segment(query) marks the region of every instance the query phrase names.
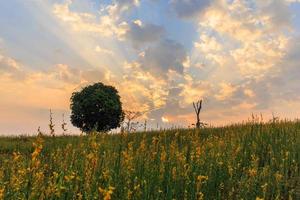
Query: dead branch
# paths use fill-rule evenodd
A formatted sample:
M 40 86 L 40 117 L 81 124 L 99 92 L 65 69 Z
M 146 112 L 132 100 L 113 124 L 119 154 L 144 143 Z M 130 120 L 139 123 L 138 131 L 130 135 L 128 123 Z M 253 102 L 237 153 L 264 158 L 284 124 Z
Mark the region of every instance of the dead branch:
M 200 128 L 202 123 L 200 121 L 200 114 L 202 107 L 202 100 L 199 100 L 195 103 L 194 101 L 193 104 L 194 109 L 196 116 L 197 119 L 196 124 L 196 128 Z

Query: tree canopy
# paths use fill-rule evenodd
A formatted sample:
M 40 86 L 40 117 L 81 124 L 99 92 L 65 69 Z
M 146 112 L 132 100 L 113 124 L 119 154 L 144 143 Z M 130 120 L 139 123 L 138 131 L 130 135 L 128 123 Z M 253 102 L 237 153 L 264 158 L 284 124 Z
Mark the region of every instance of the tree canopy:
M 71 123 L 75 126 L 79 128 L 83 131 L 88 133 L 92 131 L 102 132 L 111 130 L 111 129 L 119 127 L 124 117 L 122 109 L 122 104 L 117 90 L 112 86 L 105 85 L 99 82 L 85 87 L 80 91 L 73 93 L 71 97 L 71 106 L 70 104 L 71 112 Z

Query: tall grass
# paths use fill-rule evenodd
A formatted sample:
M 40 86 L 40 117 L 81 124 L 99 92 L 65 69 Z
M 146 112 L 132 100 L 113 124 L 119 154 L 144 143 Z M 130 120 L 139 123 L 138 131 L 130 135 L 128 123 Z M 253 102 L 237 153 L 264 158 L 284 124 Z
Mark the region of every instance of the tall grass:
M 217 128 L 209 128 L 197 130 L 173 130 L 158 132 L 147 132 L 117 135 L 70 136 L 56 137 L 7 138 L 0 138 L 0 199 L 144 199 L 298 199 L 296 180 L 300 175 L 300 122 L 281 122 L 273 123 L 250 123 Z

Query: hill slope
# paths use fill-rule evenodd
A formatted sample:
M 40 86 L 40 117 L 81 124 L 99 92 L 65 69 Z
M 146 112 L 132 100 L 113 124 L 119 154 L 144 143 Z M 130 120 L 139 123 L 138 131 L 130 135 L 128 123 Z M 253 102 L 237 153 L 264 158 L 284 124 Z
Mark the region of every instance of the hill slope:
M 278 122 L 269 124 L 255 123 L 236 125 L 219 128 L 209 128 L 198 130 L 174 130 L 158 132 L 150 132 L 119 135 L 81 136 L 58 137 L 0 138 L 0 199 L 95 199 L 216 199 L 286 199 L 290 198 L 295 199 L 299 197 L 300 157 L 300 122 Z

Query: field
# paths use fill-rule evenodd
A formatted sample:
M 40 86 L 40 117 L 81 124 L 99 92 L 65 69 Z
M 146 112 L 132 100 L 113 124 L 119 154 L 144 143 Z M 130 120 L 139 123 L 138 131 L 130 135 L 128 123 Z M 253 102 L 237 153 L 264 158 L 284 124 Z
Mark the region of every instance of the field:
M 300 155 L 300 122 L 280 121 L 267 123 L 253 122 L 217 128 L 211 128 L 161 131 L 111 135 L 107 134 L 88 136 L 34 137 L 0 138 L 0 199 L 144 199 L 299 199 Z

